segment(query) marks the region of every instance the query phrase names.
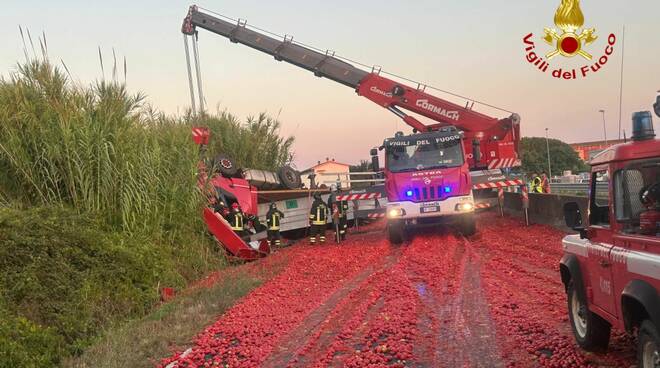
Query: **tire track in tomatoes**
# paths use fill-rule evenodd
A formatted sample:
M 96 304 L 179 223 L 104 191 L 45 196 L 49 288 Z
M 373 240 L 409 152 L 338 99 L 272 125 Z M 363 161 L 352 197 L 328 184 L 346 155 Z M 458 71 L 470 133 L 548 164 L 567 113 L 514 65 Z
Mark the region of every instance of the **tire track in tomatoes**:
M 561 254 L 561 243 L 562 233 L 552 228 L 536 225 L 532 228 L 515 228 L 515 221 L 504 219 L 495 219 L 482 230 L 482 237 L 477 248 L 487 261 L 482 273 L 485 283 L 485 288 L 496 324 L 501 336 L 500 343 L 504 351 L 507 366 L 514 367 L 628 367 L 633 363 L 632 354 L 621 354 L 621 349 L 616 349 L 618 353 L 598 354 L 586 353 L 577 347 L 571 334 L 567 318 L 565 293 L 559 278 L 557 267 Z M 505 232 L 497 230 L 508 223 L 512 230 Z M 621 336 L 614 333 L 615 346 L 619 345 Z M 488 220 L 482 217 L 482 224 Z M 553 271 L 556 276 L 552 278 Z
M 432 240 L 435 246 L 445 245 L 437 248 L 437 252 L 449 251 L 443 255 L 447 258 L 446 269 L 446 274 L 442 275 L 442 283 L 434 287 L 429 287 L 424 278 L 417 275 L 420 270 L 408 269 L 408 276 L 413 286 L 418 292 L 422 305 L 418 318 L 417 328 L 420 332 L 416 341 L 414 351 L 415 367 L 425 368 L 430 367 L 438 367 L 449 357 L 454 357 L 461 352 L 456 336 L 452 336 L 453 330 L 451 323 L 458 309 L 456 301 L 456 292 L 460 287 L 458 277 L 464 261 L 464 248 L 450 234 L 443 234 Z
M 306 366 L 328 350 L 333 340 L 340 332 L 341 327 L 347 323 L 356 313 L 357 309 L 369 300 L 362 298 L 373 292 L 374 287 L 373 282 L 374 274 L 381 273 L 393 266 L 399 257 L 401 252 L 396 250 L 386 256 L 380 264 L 370 266 L 343 285 L 318 308 L 309 315 L 305 319 L 299 326 L 288 335 L 283 338 L 284 343 L 279 346 L 277 350 L 270 355 L 261 366 L 265 368 L 294 367 Z
M 473 248 L 472 243 L 465 238 L 466 258 L 462 273 L 462 279 L 459 298 L 461 314 L 461 321 L 465 321 L 464 345 L 462 350 L 467 353 L 467 359 L 470 367 L 504 367 L 497 341 L 496 331 L 490 316 L 490 311 L 483 290 L 480 271 L 482 266 L 480 258 Z
M 451 256 L 455 251 L 457 242 L 448 241 L 448 237 L 444 235 L 423 235 L 417 237 L 409 244 L 403 248 L 403 255 L 398 263 L 384 275 L 389 283 L 378 284 L 382 294 L 383 305 L 368 322 L 364 323 L 358 331 L 346 331 L 351 337 L 349 347 L 356 350 L 334 357 L 330 362 L 330 366 L 361 367 L 365 366 L 416 367 L 437 367 L 435 354 L 438 338 L 437 312 L 429 302 L 425 305 L 423 298 L 429 300 L 437 295 L 447 294 L 450 288 L 455 293 L 456 281 L 451 278 L 456 262 L 452 261 Z M 420 349 L 420 344 L 424 344 L 425 348 Z
M 162 366 L 175 361 L 174 367 L 183 366 L 228 365 L 232 367 L 258 367 L 270 354 L 276 344 L 280 343 L 282 338 L 298 325 L 349 279 L 363 271 L 364 265 L 377 263 L 384 257 L 389 247 L 380 235 L 368 235 L 363 237 L 355 237 L 340 246 L 322 246 L 318 247 L 302 246 L 292 252 L 295 256 L 285 270 L 249 294 L 230 309 L 214 323 L 196 337 L 191 352 L 182 358 L 180 353 L 162 361 Z

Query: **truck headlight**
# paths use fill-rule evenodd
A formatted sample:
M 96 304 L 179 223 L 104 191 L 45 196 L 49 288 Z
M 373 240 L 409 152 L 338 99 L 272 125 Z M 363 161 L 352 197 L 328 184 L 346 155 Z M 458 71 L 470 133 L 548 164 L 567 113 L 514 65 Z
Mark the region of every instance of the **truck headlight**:
M 474 207 L 473 203 L 469 202 L 465 202 L 456 205 L 456 211 L 463 212 L 468 212 L 473 210 L 474 208 Z
M 389 210 L 388 211 L 388 217 L 391 218 L 396 218 L 401 217 L 405 215 L 405 210 L 401 208 L 393 208 Z

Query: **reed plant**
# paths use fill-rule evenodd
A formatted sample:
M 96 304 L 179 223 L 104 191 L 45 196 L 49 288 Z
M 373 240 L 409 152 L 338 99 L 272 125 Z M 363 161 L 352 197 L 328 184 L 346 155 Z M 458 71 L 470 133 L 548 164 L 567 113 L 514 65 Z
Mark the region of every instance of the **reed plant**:
M 152 108 L 142 94 L 129 92 L 125 84 L 117 81 L 115 63 L 112 80 L 100 80 L 87 85 L 74 83 L 65 65 L 56 66 L 44 56 L 19 64 L 14 72 L 0 79 L 0 256 L 0 326 L 0 356 L 14 357 L 8 364 L 0 358 L 1 366 L 51 366 L 67 356 L 79 355 L 106 330 L 149 313 L 158 300 L 158 288 L 164 286 L 184 287 L 188 282 L 224 265 L 222 254 L 215 243 L 208 235 L 200 214 L 205 200 L 197 186 L 196 173 L 200 150 L 191 140 L 191 126 L 209 126 L 213 134 L 208 156 L 212 157 L 221 152 L 231 155 L 243 166 L 273 170 L 291 160 L 292 139 L 279 137 L 280 122 L 264 114 L 242 123 L 227 111 L 199 115 L 168 116 Z

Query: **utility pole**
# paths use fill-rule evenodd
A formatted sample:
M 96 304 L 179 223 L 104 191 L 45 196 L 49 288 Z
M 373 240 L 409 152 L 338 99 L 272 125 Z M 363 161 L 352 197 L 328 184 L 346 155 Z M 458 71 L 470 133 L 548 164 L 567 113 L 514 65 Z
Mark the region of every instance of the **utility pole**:
M 551 163 L 550 151 L 549 147 L 548 128 L 545 128 L 546 136 L 547 157 L 548 163 L 548 176 L 550 180 L 552 178 Z
M 602 109 L 598 111 L 601 113 L 602 113 L 603 124 L 604 134 L 604 138 L 605 146 L 609 145 L 608 144 L 607 137 L 606 122 L 605 115 L 605 111 L 606 110 Z

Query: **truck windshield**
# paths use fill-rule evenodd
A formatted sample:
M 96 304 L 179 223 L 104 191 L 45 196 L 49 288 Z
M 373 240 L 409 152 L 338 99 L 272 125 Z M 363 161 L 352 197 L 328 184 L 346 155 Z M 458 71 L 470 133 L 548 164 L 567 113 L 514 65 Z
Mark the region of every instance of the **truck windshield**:
M 431 137 L 422 139 L 412 137 L 407 140 L 394 140 L 386 142 L 386 161 L 388 168 L 391 172 L 398 172 L 460 166 L 464 163 L 460 135 L 453 136 Z

